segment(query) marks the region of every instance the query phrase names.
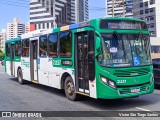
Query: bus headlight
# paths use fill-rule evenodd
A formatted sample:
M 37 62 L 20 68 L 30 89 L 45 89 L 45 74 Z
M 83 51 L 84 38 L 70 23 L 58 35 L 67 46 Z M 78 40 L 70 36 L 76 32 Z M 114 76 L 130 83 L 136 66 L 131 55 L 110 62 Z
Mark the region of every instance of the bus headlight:
M 152 73 L 150 80 L 150 84 L 152 84 L 154 75 Z
M 112 81 L 107 79 L 108 78 L 102 77 L 100 77 L 102 82 L 103 82 L 112 88 L 116 89 L 116 85 L 115 82 Z
M 109 81 L 109 86 L 115 89 L 116 89 L 116 86 L 114 82 L 113 81 Z

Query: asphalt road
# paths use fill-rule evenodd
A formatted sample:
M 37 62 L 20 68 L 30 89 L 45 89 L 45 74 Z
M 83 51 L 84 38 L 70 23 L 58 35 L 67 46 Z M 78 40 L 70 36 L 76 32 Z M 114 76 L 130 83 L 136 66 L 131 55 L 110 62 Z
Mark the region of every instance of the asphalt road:
M 33 84 L 20 85 L 15 78 L 13 78 L 2 71 L 4 71 L 2 66 L 0 64 L 0 111 L 152 111 L 160 111 L 160 89 L 156 89 L 154 93 L 149 95 L 141 96 L 137 98 L 126 99 L 116 100 L 98 100 L 86 97 L 84 97 L 79 101 L 75 102 L 67 100 L 65 96 L 64 91 L 59 90 L 41 85 Z M 57 120 L 66 119 L 73 120 L 78 119 L 78 120 L 82 119 L 87 120 L 85 119 L 99 120 L 103 119 L 105 120 L 106 118 L 102 118 L 98 117 L 96 118 L 43 118 L 41 119 L 46 119 Z M 158 118 L 136 118 L 134 117 L 129 119 L 133 120 L 142 119 L 149 119 L 147 120 L 153 119 L 157 119 L 158 120 Z M 107 119 L 115 120 L 119 119 L 124 120 L 124 119 L 128 120 L 129 118 L 117 118 L 113 117 L 115 118 L 108 118 Z M 39 119 L 38 117 L 37 120 Z

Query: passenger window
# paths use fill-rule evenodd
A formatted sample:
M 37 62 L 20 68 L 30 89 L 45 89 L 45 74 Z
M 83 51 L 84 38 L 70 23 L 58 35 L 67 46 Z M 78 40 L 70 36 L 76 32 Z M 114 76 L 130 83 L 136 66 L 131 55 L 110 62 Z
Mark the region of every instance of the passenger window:
M 22 57 L 29 57 L 29 39 L 25 39 L 27 40 L 22 40 Z
M 47 35 L 43 35 L 45 36 L 40 36 L 39 41 L 39 56 L 42 57 L 47 57 Z
M 57 48 L 58 42 L 58 38 L 57 34 L 50 34 L 49 37 L 49 57 L 56 57 L 57 55 Z
M 20 57 L 21 55 L 21 41 L 17 41 L 19 42 L 16 42 L 15 47 L 15 56 Z
M 60 56 L 63 57 L 71 57 L 72 55 L 72 44 L 71 33 L 69 32 L 63 32 L 61 33 L 60 34 Z
M 6 56 L 9 57 L 10 55 L 10 44 L 8 43 L 6 43 Z

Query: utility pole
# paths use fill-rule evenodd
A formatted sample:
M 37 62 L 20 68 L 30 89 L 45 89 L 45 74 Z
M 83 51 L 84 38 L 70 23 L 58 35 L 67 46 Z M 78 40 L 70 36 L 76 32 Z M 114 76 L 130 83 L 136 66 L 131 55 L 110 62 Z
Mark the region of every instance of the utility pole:
M 114 17 L 114 0 L 112 0 L 112 17 Z

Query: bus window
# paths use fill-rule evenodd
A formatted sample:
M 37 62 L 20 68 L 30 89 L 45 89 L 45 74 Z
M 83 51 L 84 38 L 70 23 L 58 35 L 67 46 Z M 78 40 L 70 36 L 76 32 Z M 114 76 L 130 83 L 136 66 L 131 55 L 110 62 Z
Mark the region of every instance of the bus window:
M 6 43 L 6 56 L 9 57 L 10 55 L 10 44 L 8 43 Z
M 68 32 L 61 32 L 60 35 L 60 56 L 63 57 L 71 57 L 72 55 L 72 44 L 71 33 L 67 31 Z
M 50 34 L 49 37 L 49 42 L 48 40 L 49 44 L 49 57 L 56 57 L 57 55 L 57 50 L 58 38 L 57 34 Z
M 29 39 L 25 39 L 27 40 L 23 40 L 22 43 L 22 57 L 29 57 Z
M 40 36 L 39 43 L 39 56 L 42 57 L 47 57 L 47 35 L 42 35 L 44 36 Z
M 17 41 L 19 42 L 16 42 L 15 47 L 15 56 L 20 57 L 21 55 L 21 41 Z

